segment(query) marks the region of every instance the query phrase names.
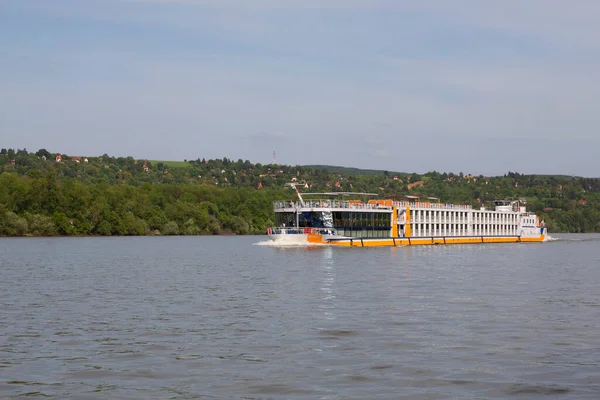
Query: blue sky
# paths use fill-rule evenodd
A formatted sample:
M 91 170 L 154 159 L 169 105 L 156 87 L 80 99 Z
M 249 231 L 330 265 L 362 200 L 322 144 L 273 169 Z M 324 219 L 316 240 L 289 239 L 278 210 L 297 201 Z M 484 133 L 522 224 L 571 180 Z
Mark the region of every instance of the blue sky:
M 74 155 L 113 155 L 152 159 L 239 158 L 268 164 L 275 149 L 278 162 L 286 164 L 329 164 L 422 173 L 431 170 L 493 175 L 514 171 L 525 173 L 553 173 L 600 176 L 599 146 L 600 62 L 600 2 L 544 0 L 489 2 L 466 0 L 417 2 L 398 0 L 306 0 L 302 1 L 262 0 L 0 0 L 0 146 L 35 150 L 42 148 Z

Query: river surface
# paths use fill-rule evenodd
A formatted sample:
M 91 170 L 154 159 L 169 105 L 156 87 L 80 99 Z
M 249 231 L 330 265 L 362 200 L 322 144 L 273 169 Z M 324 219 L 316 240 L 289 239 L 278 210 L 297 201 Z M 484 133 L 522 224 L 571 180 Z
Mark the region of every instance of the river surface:
M 488 244 L 390 248 L 274 247 L 261 243 L 266 237 L 177 237 L 0 239 L 0 399 L 36 397 L 63 399 L 377 399 L 600 399 L 600 235 L 553 235 L 559 240 L 538 244 Z

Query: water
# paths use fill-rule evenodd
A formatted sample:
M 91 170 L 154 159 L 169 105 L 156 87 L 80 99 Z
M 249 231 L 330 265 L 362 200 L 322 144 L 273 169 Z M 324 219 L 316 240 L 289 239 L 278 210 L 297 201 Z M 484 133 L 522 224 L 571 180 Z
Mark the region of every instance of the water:
M 0 239 L 0 398 L 40 397 L 64 399 L 474 399 L 539 398 L 600 399 L 600 235 L 558 235 L 561 240 L 539 244 L 505 244 L 386 248 L 279 248 L 255 244 L 265 237 L 184 237 L 35 239 Z

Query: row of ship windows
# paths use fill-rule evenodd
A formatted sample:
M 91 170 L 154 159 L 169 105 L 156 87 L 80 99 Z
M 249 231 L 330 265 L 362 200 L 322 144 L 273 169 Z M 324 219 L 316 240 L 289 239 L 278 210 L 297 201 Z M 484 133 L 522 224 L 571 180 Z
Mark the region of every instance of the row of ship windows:
M 415 227 L 421 227 L 426 226 L 431 227 L 435 227 L 436 230 L 441 228 L 446 229 L 454 228 L 461 229 L 467 229 L 468 224 L 414 224 Z M 517 229 L 519 225 L 505 224 L 473 224 L 473 229 L 486 228 L 492 228 L 513 229 Z
M 416 211 L 413 217 L 413 221 L 424 221 L 433 219 L 437 220 L 442 219 L 449 221 L 460 220 L 467 219 L 469 213 L 461 212 L 454 213 L 434 211 Z M 493 214 L 473 213 L 473 222 L 486 221 L 490 221 L 494 222 L 499 221 L 503 221 L 516 223 L 518 216 L 514 214 Z
M 369 228 L 376 229 L 391 229 L 391 214 L 387 213 L 365 213 L 343 212 L 333 212 L 333 225 L 336 227 Z M 276 213 L 276 226 L 295 226 L 296 222 L 301 227 L 323 227 L 324 223 L 327 219 L 322 212 L 313 212 L 311 213 L 303 213 L 297 216 L 295 213 Z
M 417 218 L 411 219 L 411 222 L 416 223 L 447 223 L 456 224 L 467 223 L 470 221 L 466 218 L 459 218 L 455 219 L 451 218 L 445 218 Z M 498 224 L 516 224 L 519 222 L 516 220 L 473 220 L 470 222 L 475 223 Z
M 335 222 L 339 222 L 340 225 L 345 225 L 354 224 L 358 222 L 363 222 L 363 225 L 390 225 L 390 217 L 391 217 L 389 213 L 364 213 L 342 212 L 333 212 L 333 218 Z
M 463 224 L 459 225 L 431 224 L 416 224 L 413 230 L 415 236 L 454 236 L 471 234 L 470 235 L 492 234 L 499 235 L 512 235 L 516 234 L 518 230 L 518 226 L 514 225 L 474 225 L 471 231 L 468 230 L 468 225 Z
M 342 236 L 362 238 L 390 238 L 390 229 L 384 230 L 374 230 L 368 229 L 354 230 L 342 228 L 336 228 L 337 234 Z
M 338 228 L 344 227 L 363 229 L 361 228 L 382 229 L 391 228 L 391 215 L 387 213 L 366 213 L 344 212 L 333 212 L 333 225 Z M 441 211 L 417 211 L 411 222 L 416 225 L 421 224 L 449 224 L 453 226 L 459 227 L 468 223 L 467 212 L 455 212 L 453 213 Z M 500 218 L 483 219 L 477 218 L 485 215 L 481 213 L 476 213 L 474 218 L 471 222 L 476 225 L 512 226 L 516 227 L 518 223 L 517 215 L 513 214 L 503 215 L 499 214 L 487 215 Z M 298 216 L 298 225 L 301 227 L 322 227 L 325 219 L 321 212 L 315 212 L 311 213 L 303 213 Z M 296 215 L 293 213 L 276 213 L 276 222 L 277 226 L 296 226 Z M 524 218 L 525 224 L 533 225 L 533 218 Z M 433 213 L 440 214 L 438 218 L 427 218 L 434 216 Z

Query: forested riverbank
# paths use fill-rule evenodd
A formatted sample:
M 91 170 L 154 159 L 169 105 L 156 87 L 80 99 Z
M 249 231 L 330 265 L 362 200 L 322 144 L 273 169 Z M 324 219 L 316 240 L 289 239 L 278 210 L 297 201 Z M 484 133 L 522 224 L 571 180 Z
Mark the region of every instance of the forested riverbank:
M 111 185 L 106 183 L 94 183 L 84 184 L 74 179 L 58 182 L 52 171 L 33 177 L 4 174 L 0 175 L 0 235 L 13 236 L 33 235 L 37 236 L 74 235 L 153 235 L 247 234 L 264 233 L 272 221 L 272 199 L 277 197 L 277 191 L 267 189 L 262 191 L 239 188 L 218 188 L 209 186 L 172 184 Z

